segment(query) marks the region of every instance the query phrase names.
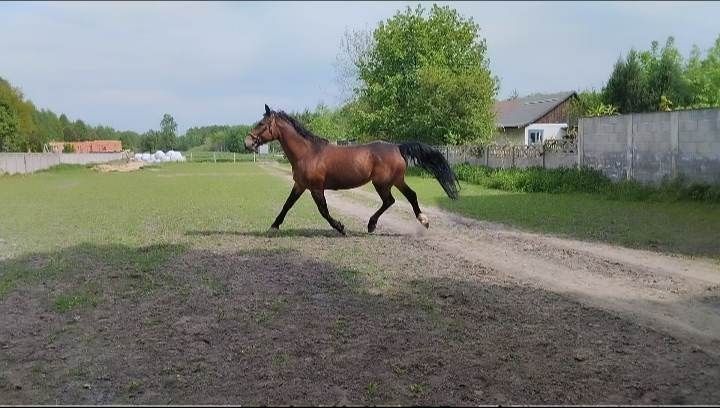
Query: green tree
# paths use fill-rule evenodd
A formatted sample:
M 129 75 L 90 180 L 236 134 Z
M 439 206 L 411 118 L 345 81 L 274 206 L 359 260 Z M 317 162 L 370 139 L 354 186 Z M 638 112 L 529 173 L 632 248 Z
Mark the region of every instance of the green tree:
M 227 151 L 240 153 L 245 151 L 244 139 L 251 129 L 251 126 L 242 125 L 230 127 L 226 133 L 227 135 L 224 142 L 225 147 Z
M 715 41 L 714 45 L 707 52 L 705 58 L 702 58 L 702 54 L 699 48 L 695 46 L 692 51 L 688 60 L 686 71 L 686 75 L 692 95 L 695 97 L 691 104 L 704 107 L 709 106 L 720 106 L 720 36 L 718 36 Z
M 0 100 L 0 152 L 10 150 L 10 143 L 11 139 L 16 133 L 18 128 L 19 122 L 17 114 L 8 103 Z
M 1 117 L 9 122 L 0 126 L 4 128 L 8 135 L 3 138 L 3 149 L 10 151 L 29 151 L 32 149 L 31 140 L 31 136 L 37 131 L 33 119 L 34 105 L 29 101 L 25 100 L 23 93 L 20 89 L 12 86 L 9 82 L 0 77 L 0 105 L 4 106 L 3 110 L 6 112 Z M 10 129 L 13 129 L 12 133 L 8 133 Z
M 177 128 L 177 124 L 174 119 L 171 115 L 166 113 L 163 117 L 161 121 L 161 126 L 159 138 L 159 148 L 165 150 L 169 150 L 175 148 L 176 141 L 177 137 L 176 134 Z
M 358 79 L 356 111 L 351 115 L 358 132 L 375 137 L 396 140 L 416 139 L 431 143 L 463 143 L 484 141 L 490 139 L 495 127 L 492 107 L 497 93 L 497 79 L 491 75 L 486 56 L 486 41 L 479 37 L 479 26 L 470 18 L 463 18 L 452 8 L 433 5 L 427 17 L 421 5 L 414 9 L 409 8 L 379 25 L 374 31 L 367 48 L 353 56 Z
M 660 50 L 656 41 L 652 41 L 651 50 L 642 52 L 640 57 L 647 80 L 647 93 L 650 102 L 657 111 L 669 104 L 686 104 L 691 102 L 690 85 L 684 75 L 684 62 L 682 56 L 675 46 L 673 37 L 669 37 L 664 47 Z
M 634 50 L 631 50 L 624 61 L 621 57 L 616 63 L 612 73 L 603 91 L 603 98 L 605 103 L 616 106 L 623 113 L 642 112 L 654 109 L 655 104 L 648 90 L 648 79 L 638 52 Z
M 713 85 L 712 72 L 713 49 L 717 48 L 720 57 L 720 43 L 716 42 L 716 46 L 708 52 L 708 57 L 705 61 L 701 60 L 699 49 L 695 47 L 686 65 L 682 56 L 675 45 L 673 37 L 669 37 L 661 49 L 657 41 L 653 41 L 650 50 L 638 52 L 632 49 L 625 60 L 619 59 L 603 91 L 604 103 L 616 106 L 623 113 L 673 110 L 674 107 L 692 105 L 713 100 L 713 94 L 720 95 L 720 80 Z

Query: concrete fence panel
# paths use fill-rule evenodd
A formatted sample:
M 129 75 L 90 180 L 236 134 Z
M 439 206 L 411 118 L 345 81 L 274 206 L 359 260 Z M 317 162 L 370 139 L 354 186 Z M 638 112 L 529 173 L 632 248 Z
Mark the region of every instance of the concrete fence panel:
M 667 179 L 681 177 L 689 182 L 720 183 L 720 109 L 704 109 L 700 110 L 632 114 L 609 117 L 581 118 L 579 126 L 580 142 L 579 163 L 600 170 L 613 180 L 630 179 L 645 183 L 657 184 Z
M 0 153 L 0 173 L 17 174 L 24 174 L 31 173 L 61 164 L 88 164 L 105 163 L 110 161 L 122 159 L 126 157 L 125 153 L 118 153 Z

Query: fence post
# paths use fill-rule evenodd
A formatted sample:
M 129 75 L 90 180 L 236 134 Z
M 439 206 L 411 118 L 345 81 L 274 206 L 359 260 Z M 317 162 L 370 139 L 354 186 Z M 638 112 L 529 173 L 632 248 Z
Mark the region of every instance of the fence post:
M 545 150 L 544 145 L 545 147 L 545 142 L 544 140 L 541 144 L 541 149 L 540 153 L 542 157 L 542 166 L 543 170 L 546 166 L 545 159 Z
M 675 180 L 678 176 L 678 171 L 679 147 L 679 112 L 673 111 L 671 113 L 670 120 L 671 124 L 670 128 L 671 132 L 670 134 L 671 144 L 671 177 Z
M 236 154 L 237 153 L 233 152 L 233 163 L 237 162 L 236 161 Z
M 515 147 L 513 144 L 511 147 L 511 167 L 515 168 Z
M 213 152 L 213 158 L 215 164 L 216 162 L 216 154 L 217 153 Z
M 627 180 L 631 180 L 633 177 L 633 146 L 634 142 L 633 138 L 634 136 L 633 121 L 633 114 L 628 114 L 626 119 L 627 133 L 626 161 L 626 176 Z
M 256 154 L 257 153 L 253 152 L 253 162 L 256 162 Z
M 583 136 L 584 132 L 583 127 L 584 129 L 584 119 L 579 117 L 578 122 L 578 131 L 576 143 L 577 157 L 577 165 L 579 169 L 584 165 L 583 160 L 584 162 L 583 152 L 584 148 L 583 143 L 584 138 Z
M 192 155 L 192 152 L 190 152 L 190 159 L 191 163 L 193 159 Z
M 488 167 L 489 167 L 489 155 L 490 145 L 486 145 L 484 149 L 485 157 L 485 166 Z

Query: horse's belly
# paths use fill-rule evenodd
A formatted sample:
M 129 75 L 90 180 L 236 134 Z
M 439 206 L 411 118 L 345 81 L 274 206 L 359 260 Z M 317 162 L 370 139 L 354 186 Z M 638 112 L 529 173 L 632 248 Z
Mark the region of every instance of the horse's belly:
M 370 175 L 356 174 L 345 174 L 343 175 L 327 175 L 325 182 L 325 189 L 335 190 L 344 189 L 348 189 L 358 187 L 363 185 L 367 183 L 370 179 Z

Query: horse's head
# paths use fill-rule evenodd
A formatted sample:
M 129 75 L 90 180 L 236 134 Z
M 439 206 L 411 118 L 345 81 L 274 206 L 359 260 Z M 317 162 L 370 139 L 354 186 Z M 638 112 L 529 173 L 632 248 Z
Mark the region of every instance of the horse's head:
M 258 122 L 245 139 L 245 146 L 247 150 L 257 152 L 258 147 L 262 145 L 278 138 L 278 130 L 276 122 L 277 120 L 275 113 L 265 104 L 265 112 L 262 119 Z

